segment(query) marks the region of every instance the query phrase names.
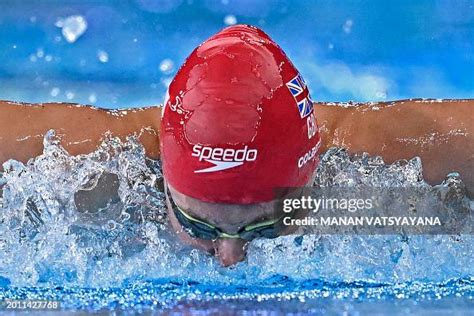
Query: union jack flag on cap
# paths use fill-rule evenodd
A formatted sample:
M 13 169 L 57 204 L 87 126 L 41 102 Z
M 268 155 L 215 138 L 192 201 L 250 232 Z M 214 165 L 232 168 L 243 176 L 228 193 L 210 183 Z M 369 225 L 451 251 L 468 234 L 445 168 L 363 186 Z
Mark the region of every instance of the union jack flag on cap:
M 300 74 L 299 74 L 293 78 L 293 79 L 286 83 L 286 85 L 296 101 L 297 105 L 301 118 L 303 118 L 311 114 L 313 110 L 313 102 L 311 99 L 308 88 L 304 80 Z

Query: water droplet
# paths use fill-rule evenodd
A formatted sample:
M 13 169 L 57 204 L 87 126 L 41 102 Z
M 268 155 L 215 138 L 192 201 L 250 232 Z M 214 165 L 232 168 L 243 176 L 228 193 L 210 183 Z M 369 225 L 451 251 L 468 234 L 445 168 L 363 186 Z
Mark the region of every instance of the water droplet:
M 346 21 L 343 26 L 343 31 L 347 34 L 351 33 L 353 24 L 353 20 L 350 19 L 346 20 Z
M 227 25 L 235 25 L 237 23 L 237 19 L 234 15 L 228 14 L 230 15 L 226 15 L 224 19 L 224 23 Z
M 58 96 L 60 92 L 60 89 L 58 87 L 54 87 L 54 89 L 53 87 L 50 93 L 51 96 L 54 97 Z
M 387 92 L 385 91 L 377 91 L 375 95 L 376 97 L 377 98 L 382 99 L 386 99 L 387 97 Z
M 93 104 L 97 101 L 97 97 L 96 96 L 93 92 L 88 98 L 88 101 Z
M 171 83 L 172 79 L 171 77 L 168 77 L 161 79 L 161 82 L 165 88 L 168 88 Z
M 41 49 L 37 49 L 37 51 L 36 55 L 38 58 L 42 58 L 44 57 L 44 53 L 43 49 L 39 48 Z
M 174 62 L 170 59 L 164 59 L 160 64 L 159 68 L 161 69 L 159 70 L 166 74 L 168 74 L 172 72 L 174 68 Z
M 70 100 L 72 100 L 73 99 L 75 95 L 74 93 L 70 91 L 66 91 L 66 95 L 65 93 L 67 99 Z
M 70 43 L 74 43 L 87 29 L 87 22 L 83 16 L 78 15 L 74 15 L 68 17 L 64 19 L 60 19 L 56 22 L 55 26 L 62 28 L 62 34 L 65 39 Z
M 45 58 L 46 63 L 47 62 L 51 62 L 53 58 L 51 55 L 46 55 Z
M 117 227 L 117 223 L 113 220 L 109 220 L 107 223 L 105 228 L 111 231 L 116 229 Z M 100 261 L 96 262 L 99 264 L 101 263 L 99 263 Z
M 100 62 L 105 63 L 107 63 L 109 61 L 109 57 L 108 53 L 102 50 L 100 50 L 97 52 L 97 56 Z

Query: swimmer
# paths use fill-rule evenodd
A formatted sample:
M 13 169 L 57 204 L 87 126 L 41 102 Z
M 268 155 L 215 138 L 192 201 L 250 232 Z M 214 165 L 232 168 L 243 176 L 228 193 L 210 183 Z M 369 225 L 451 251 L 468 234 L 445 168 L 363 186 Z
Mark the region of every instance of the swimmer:
M 365 152 L 382 157 L 387 163 L 419 156 L 422 160 L 424 177 L 430 184 L 440 183 L 449 172 L 459 172 L 471 197 L 474 192 L 473 162 L 474 158 L 474 100 L 409 100 L 344 107 L 325 103 L 314 103 L 303 78 L 283 52 L 263 31 L 251 26 L 237 25 L 225 29 L 213 36 L 192 52 L 170 85 L 168 96 L 163 107 L 111 111 L 72 104 L 28 104 L 0 101 L 0 164 L 11 158 L 24 162 L 42 153 L 44 134 L 52 128 L 61 138 L 61 144 L 71 155 L 86 154 L 95 150 L 107 133 L 122 138 L 135 134 L 144 145 L 148 158 L 162 160 L 170 222 L 177 234 L 187 243 L 215 254 L 224 266 L 230 266 L 244 259 L 247 242 L 258 237 L 270 238 L 289 233 L 288 228 L 281 224 L 281 215 L 274 212 L 275 194 L 273 188 L 310 185 L 314 178 L 320 154 L 333 146 L 346 147 L 351 154 Z

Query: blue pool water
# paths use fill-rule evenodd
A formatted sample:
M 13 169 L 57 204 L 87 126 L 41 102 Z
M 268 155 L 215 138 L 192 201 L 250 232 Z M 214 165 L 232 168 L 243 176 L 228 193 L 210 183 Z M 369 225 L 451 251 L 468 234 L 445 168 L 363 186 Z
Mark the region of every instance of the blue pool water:
M 182 245 L 168 230 L 159 163 L 145 159 L 143 149 L 131 139 L 126 145 L 110 138 L 101 148 L 87 156 L 71 157 L 56 144 L 53 135 L 45 137 L 45 153 L 26 164 L 9 161 L 0 176 L 0 301 L 8 299 L 58 299 L 65 310 L 148 310 L 215 314 L 223 310 L 232 310 L 236 313 L 272 315 L 278 312 L 305 314 L 332 313 L 350 315 L 366 314 L 447 313 L 470 314 L 474 308 L 474 241 L 471 235 L 412 236 L 392 235 L 377 236 L 296 234 L 271 240 L 256 240 L 249 245 L 248 259 L 232 268 L 222 268 L 212 256 Z M 282 46 L 308 82 L 313 97 L 319 101 L 375 101 L 417 97 L 434 98 L 474 98 L 474 12 L 472 1 L 400 1 L 391 3 L 378 1 L 348 1 L 336 4 L 325 1 L 261 1 L 133 0 L 127 1 L 46 2 L 4 1 L 0 3 L 0 99 L 29 102 L 74 102 L 110 108 L 135 107 L 160 104 L 170 81 L 182 62 L 195 46 L 226 25 L 248 23 L 261 27 Z M 419 159 L 388 165 L 373 157 L 350 157 L 343 151 L 333 150 L 324 156 L 318 181 L 335 186 L 356 182 L 385 187 L 428 186 L 421 178 L 422 165 Z M 432 190 L 451 193 L 446 203 L 457 201 L 472 208 L 474 204 L 463 195 L 462 184 L 453 175 Z M 100 211 L 90 206 L 93 199 L 101 203 Z
M 261 27 L 281 46 L 298 68 L 309 85 L 313 97 L 319 101 L 369 101 L 414 98 L 474 98 L 474 41 L 474 4 L 469 0 L 432 0 L 384 2 L 375 0 L 351 1 L 335 4 L 331 1 L 237 0 L 171 0 L 89 1 L 58 1 L 37 2 L 25 1 L 1 1 L 0 8 L 0 99 L 31 102 L 64 101 L 93 104 L 108 108 L 141 106 L 161 103 L 168 83 L 184 60 L 197 45 L 222 28 L 233 23 L 246 23 Z

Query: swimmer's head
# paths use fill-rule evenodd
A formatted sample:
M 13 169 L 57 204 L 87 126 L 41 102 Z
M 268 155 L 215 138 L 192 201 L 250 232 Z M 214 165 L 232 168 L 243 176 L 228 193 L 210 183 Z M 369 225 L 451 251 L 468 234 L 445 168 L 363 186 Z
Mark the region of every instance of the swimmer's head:
M 251 26 L 237 25 L 229 27 L 214 35 L 193 51 L 170 84 L 164 106 L 161 128 L 161 154 L 165 179 L 170 188 L 172 198 L 179 209 L 172 212 L 172 222 L 181 228 L 196 219 L 205 223 L 209 231 L 208 236 L 203 233 L 195 239 L 216 240 L 213 244 L 228 242 L 242 248 L 246 241 L 258 237 L 274 237 L 270 232 L 266 235 L 255 232 L 241 236 L 237 234 L 241 228 L 272 219 L 275 190 L 284 187 L 304 186 L 312 181 L 318 162 L 317 152 L 319 147 L 320 139 L 307 86 L 299 73 L 281 49 L 263 31 Z M 281 233 L 276 228 L 272 234 L 277 235 Z M 222 251 L 216 248 L 221 259 Z M 184 227 L 188 233 L 192 228 Z

